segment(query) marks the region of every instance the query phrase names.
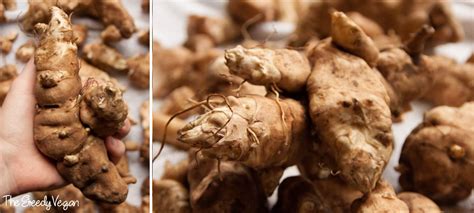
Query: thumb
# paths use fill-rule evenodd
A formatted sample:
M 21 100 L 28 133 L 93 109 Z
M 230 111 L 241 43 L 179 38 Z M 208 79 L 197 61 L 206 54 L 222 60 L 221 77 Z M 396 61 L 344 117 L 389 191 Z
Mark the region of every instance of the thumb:
M 5 111 L 16 112 L 11 114 L 30 115 L 34 115 L 35 103 L 34 89 L 35 79 L 35 68 L 33 59 L 31 59 L 26 65 L 23 70 L 13 82 L 9 91 L 6 97 L 2 106 L 2 110 Z

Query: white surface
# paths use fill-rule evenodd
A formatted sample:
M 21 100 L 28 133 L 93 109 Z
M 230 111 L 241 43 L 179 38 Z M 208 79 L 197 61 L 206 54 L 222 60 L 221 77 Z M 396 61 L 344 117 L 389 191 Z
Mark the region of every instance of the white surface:
M 140 187 L 144 179 L 149 176 L 149 170 L 139 161 L 139 152 L 128 152 L 131 173 L 138 179 L 136 184 L 129 186 L 129 192 L 127 202 L 137 206 L 141 205 Z M 136 121 L 139 121 L 139 107 L 143 101 L 148 100 L 149 94 L 148 90 L 138 90 L 128 84 L 127 75 L 114 75 L 119 81 L 123 85 L 127 87 L 127 91 L 124 93 L 124 97 L 128 104 L 129 108 L 129 117 Z M 133 0 L 122 0 L 131 15 L 134 17 L 135 23 L 138 29 L 149 29 L 149 16 L 143 13 L 141 9 L 141 1 Z M 0 34 L 2 35 L 12 30 L 19 31 L 18 23 L 14 20 L 26 11 L 28 7 L 27 0 L 17 0 L 18 6 L 16 11 L 11 12 L 7 12 L 7 16 L 12 20 L 9 24 L 4 25 L 0 24 Z M 148 49 L 139 44 L 135 36 L 116 45 L 119 50 L 124 56 L 129 57 L 137 54 L 146 53 Z M 22 70 L 24 64 L 15 60 L 15 53 L 17 48 L 27 41 L 28 37 L 25 34 L 21 33 L 15 42 L 11 53 L 3 59 L 0 59 L 0 65 L 6 62 L 17 64 L 18 70 Z M 124 140 L 129 139 L 140 143 L 143 141 L 141 125 L 134 125 L 129 134 Z M 89 19 L 74 18 L 73 23 L 83 23 L 95 29 L 102 28 L 100 24 Z M 100 31 L 96 30 L 95 31 L 89 30 L 88 43 L 93 41 L 98 40 Z M 21 208 L 18 208 L 19 212 L 23 212 Z M 22 199 L 19 195 L 16 199 Z
M 179 45 L 185 41 L 186 37 L 186 28 L 187 16 L 194 13 L 212 16 L 222 16 L 224 12 L 225 1 L 215 1 L 195 0 L 181 1 L 157 0 L 153 6 L 154 14 L 153 18 L 154 36 L 163 46 L 170 47 Z M 456 1 L 457 3 L 453 6 L 454 12 L 459 18 L 466 32 L 466 40 L 462 43 L 442 45 L 435 50 L 436 54 L 445 55 L 454 58 L 460 62 L 464 62 L 474 49 L 474 45 L 473 41 L 474 37 L 474 5 L 468 1 Z M 412 129 L 422 121 L 422 113 L 432 107 L 426 103 L 414 102 L 412 111 L 405 114 L 403 123 L 393 124 L 393 131 L 395 138 L 395 149 L 391 159 L 384 173 L 384 177 L 399 190 L 398 178 L 399 174 L 393 169 L 397 164 L 403 142 Z M 174 163 L 186 157 L 185 153 L 175 149 L 170 146 L 165 146 L 163 153 L 154 164 L 153 176 L 158 179 L 161 175 L 164 161 L 168 160 Z M 474 195 L 467 200 L 459 203 L 457 208 L 446 209 L 446 211 L 453 212 L 458 212 L 462 210 L 464 212 L 474 211 Z M 294 167 L 290 167 L 285 171 L 283 179 L 289 176 L 293 176 L 298 174 L 298 170 Z M 267 26 L 265 30 L 257 30 L 260 32 L 272 33 L 273 29 Z M 269 200 L 272 205 L 276 200 L 276 192 Z M 159 144 L 154 142 L 154 153 L 158 150 Z M 287 31 L 277 28 L 278 32 Z

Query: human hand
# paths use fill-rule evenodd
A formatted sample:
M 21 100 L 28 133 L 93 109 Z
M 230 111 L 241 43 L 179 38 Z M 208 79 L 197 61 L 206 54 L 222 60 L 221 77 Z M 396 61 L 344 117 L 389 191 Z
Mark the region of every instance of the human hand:
M 35 111 L 35 99 L 34 95 L 35 71 L 33 60 L 30 60 L 21 73 L 14 81 L 0 110 L 0 152 L 0 196 L 7 195 L 16 195 L 37 190 L 48 190 L 60 187 L 66 184 L 65 180 L 62 178 L 56 169 L 55 163 L 42 154 L 36 147 L 33 138 L 33 123 Z M 125 145 L 118 139 L 128 135 L 131 125 L 127 119 L 123 128 L 113 137 L 106 137 L 105 144 L 110 158 L 114 163 L 118 162 L 125 152 Z

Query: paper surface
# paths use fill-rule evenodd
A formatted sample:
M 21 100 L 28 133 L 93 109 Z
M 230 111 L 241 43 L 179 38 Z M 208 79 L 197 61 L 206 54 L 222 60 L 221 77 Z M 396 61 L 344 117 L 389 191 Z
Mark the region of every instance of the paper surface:
M 153 4 L 154 13 L 153 30 L 153 37 L 166 47 L 173 47 L 182 44 L 186 38 L 186 27 L 187 17 L 191 14 L 198 14 L 210 16 L 220 17 L 225 14 L 225 9 L 226 1 L 198 0 L 179 1 L 159 0 Z M 453 8 L 454 13 L 460 20 L 466 33 L 466 38 L 464 42 L 460 43 L 444 45 L 437 48 L 434 53 L 451 57 L 455 59 L 459 62 L 464 62 L 474 50 L 474 4 L 467 1 L 455 1 Z M 413 110 L 404 115 L 404 121 L 393 125 L 393 131 L 395 139 L 395 148 L 390 161 L 383 175 L 397 190 L 401 190 L 398 183 L 398 173 L 393 169 L 397 165 L 403 142 L 408 135 L 422 120 L 423 111 L 424 112 L 432 107 L 428 104 L 420 102 L 416 102 L 412 104 Z M 159 158 L 154 164 L 154 169 L 153 174 L 156 179 L 161 176 L 165 160 L 175 163 L 187 157 L 186 153 L 175 149 L 167 145 Z M 474 211 L 474 195 L 459 204 L 457 207 L 446 208 L 445 210 L 449 212 L 470 212 Z M 281 180 L 287 177 L 300 174 L 294 166 L 286 170 Z M 272 33 L 273 28 L 266 26 L 266 30 L 258 29 L 258 33 Z M 271 206 L 276 202 L 276 191 L 269 199 Z M 275 24 L 275 27 L 279 33 L 286 32 L 287 29 L 277 28 L 283 26 Z M 158 150 L 159 144 L 154 142 L 154 152 Z
M 27 0 L 17 0 L 17 10 L 11 12 L 7 11 L 7 17 L 12 20 L 9 24 L 1 25 L 0 34 L 6 33 L 13 30 L 21 33 L 15 42 L 11 53 L 5 57 L 5 61 L 0 59 L 0 64 L 6 62 L 11 63 L 16 63 L 20 72 L 25 64 L 15 60 L 15 53 L 18 47 L 25 43 L 29 38 L 33 38 L 33 36 L 28 37 L 24 34 L 20 32 L 19 23 L 15 21 L 22 14 L 26 13 L 28 7 Z M 141 199 L 140 188 L 144 179 L 149 176 L 149 171 L 147 167 L 139 161 L 139 152 L 128 152 L 131 173 L 137 178 L 137 183 L 129 186 L 129 192 L 127 200 L 130 204 L 137 206 L 141 206 Z M 139 90 L 129 85 L 128 80 L 126 75 L 111 75 L 118 79 L 121 84 L 127 87 L 124 97 L 128 104 L 129 110 L 129 117 L 136 121 L 139 121 L 139 108 L 143 101 L 148 100 L 149 94 L 148 90 Z M 141 9 L 141 1 L 133 0 L 122 0 L 123 3 L 134 18 L 135 24 L 139 30 L 149 28 L 149 15 L 144 14 Z M 137 43 L 137 35 L 135 34 L 132 38 L 122 41 L 116 46 L 121 53 L 127 58 L 139 54 L 145 54 L 149 49 Z M 142 130 L 139 124 L 133 126 L 130 133 L 124 140 L 130 140 L 141 143 L 143 143 Z M 74 18 L 73 23 L 83 23 L 95 29 L 101 29 L 102 27 L 98 22 L 85 18 Z M 88 43 L 99 40 L 99 36 L 100 30 L 93 30 L 89 29 Z M 22 212 L 24 208 L 17 208 L 17 212 Z M 23 199 L 19 196 L 14 199 Z

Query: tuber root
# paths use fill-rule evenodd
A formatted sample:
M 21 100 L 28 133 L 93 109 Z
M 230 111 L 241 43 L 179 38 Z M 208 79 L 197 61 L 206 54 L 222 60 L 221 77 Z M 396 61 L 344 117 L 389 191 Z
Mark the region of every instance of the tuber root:
M 51 19 L 48 25 L 44 24 L 39 24 L 35 27 L 40 36 L 38 45 L 35 53 L 36 77 L 35 94 L 37 102 L 37 106 L 34 124 L 34 136 L 35 144 L 42 153 L 56 161 L 59 173 L 68 181 L 72 183 L 82 191 L 87 198 L 110 203 L 120 203 L 124 201 L 128 193 L 127 182 L 121 178 L 115 166 L 108 158 L 104 142 L 96 136 L 104 137 L 115 133 L 123 124 L 127 116 L 127 107 L 121 96 L 121 91 L 110 82 L 91 79 L 83 88 L 79 74 L 79 61 L 77 57 L 77 47 L 74 41 L 72 26 L 68 16 L 60 9 L 56 7 L 51 7 Z
M 218 159 L 227 160 L 239 161 L 247 166 L 258 169 L 273 167 L 294 165 L 300 158 L 308 139 L 307 133 L 308 123 L 305 108 L 297 101 L 290 99 L 284 99 L 280 101 L 264 97 L 251 95 L 239 98 L 231 96 L 226 99 L 226 104 L 222 104 L 214 107 L 209 111 L 189 123 L 178 132 L 178 140 L 193 147 L 201 149 L 204 155 Z
M 474 129 L 471 127 L 474 120 L 474 103 L 470 102 L 465 104 L 458 108 L 445 106 L 438 107 L 426 112 L 422 123 L 410 133 L 403 146 L 397 170 L 401 173 L 399 180 L 400 184 L 404 190 L 417 192 L 425 195 L 438 203 L 449 204 L 455 203 L 468 197 L 471 193 L 474 186 L 472 175 L 474 171 L 473 157 L 474 149 Z

